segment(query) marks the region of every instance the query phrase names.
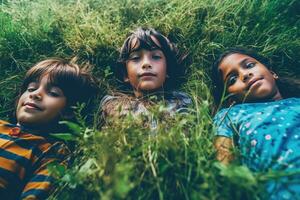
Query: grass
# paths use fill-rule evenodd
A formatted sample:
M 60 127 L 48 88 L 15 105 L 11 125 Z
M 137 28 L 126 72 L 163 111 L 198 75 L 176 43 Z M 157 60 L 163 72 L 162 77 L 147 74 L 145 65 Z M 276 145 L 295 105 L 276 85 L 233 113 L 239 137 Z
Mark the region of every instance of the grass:
M 39 60 L 53 56 L 70 58 L 77 55 L 81 61 L 88 61 L 95 66 L 94 73 L 102 82 L 103 95 L 118 85 L 111 72 L 118 54 L 118 49 L 129 32 L 139 26 L 148 26 L 156 28 L 167 35 L 183 51 L 188 51 L 193 61 L 187 72 L 188 82 L 181 88 L 192 97 L 194 103 L 190 115 L 160 121 L 162 106 L 153 107 L 153 115 L 159 122 L 159 128 L 155 134 L 148 128 L 143 126 L 144 118 L 136 120 L 129 116 L 122 121 L 118 120 L 111 125 L 98 130 L 91 125 L 77 127 L 81 134 L 75 137 L 75 154 L 74 163 L 68 171 L 58 169 L 57 173 L 62 175 L 59 189 L 52 195 L 51 199 L 241 199 L 257 199 L 262 190 L 265 179 L 260 178 L 262 174 L 255 174 L 237 163 L 225 168 L 214 161 L 213 136 L 211 113 L 213 103 L 210 88 L 209 72 L 216 55 L 227 47 L 238 46 L 252 48 L 273 60 L 275 72 L 284 75 L 292 72 L 297 79 L 300 74 L 300 36 L 299 1 L 295 0 L 234 0 L 189 0 L 185 1 L 179 0 L 51 0 L 24 0 L 18 1 L 2 0 L 0 7 L 0 87 L 0 117 L 7 120 L 13 110 L 14 98 L 26 70 Z M 266 173 L 263 177 L 268 177 Z M 99 117 L 96 113 L 95 118 Z

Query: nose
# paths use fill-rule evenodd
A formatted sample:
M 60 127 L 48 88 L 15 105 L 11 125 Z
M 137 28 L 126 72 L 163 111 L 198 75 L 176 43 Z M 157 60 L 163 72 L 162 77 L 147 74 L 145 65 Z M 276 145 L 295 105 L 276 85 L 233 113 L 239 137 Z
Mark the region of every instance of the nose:
M 243 83 L 244 82 L 245 82 L 253 76 L 253 73 L 248 71 L 245 71 L 242 76 Z
M 41 89 L 36 89 L 36 90 L 30 93 L 29 97 L 32 99 L 37 100 L 41 100 L 42 98 L 42 93 Z
M 151 69 L 152 67 L 152 65 L 150 59 L 146 56 L 143 58 L 142 69 Z

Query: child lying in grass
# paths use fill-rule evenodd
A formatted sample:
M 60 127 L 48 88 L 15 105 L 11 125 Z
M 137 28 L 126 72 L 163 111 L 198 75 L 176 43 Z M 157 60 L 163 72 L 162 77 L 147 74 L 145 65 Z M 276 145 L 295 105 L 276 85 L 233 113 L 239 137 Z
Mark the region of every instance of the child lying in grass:
M 46 199 L 53 186 L 53 179 L 50 175 L 47 166 L 51 163 L 58 163 L 61 165 L 66 165 L 70 152 L 65 144 L 50 136 L 50 133 L 61 132 L 64 128 L 57 122 L 64 119 L 70 120 L 75 117 L 72 106 L 85 102 L 96 92 L 93 80 L 87 71 L 79 68 L 76 64 L 70 63 L 60 59 L 48 59 L 38 63 L 29 70 L 26 75 L 22 85 L 20 94 L 18 98 L 15 112 L 17 124 L 13 124 L 0 120 L 0 193 L 1 199 Z
M 299 81 L 294 81 L 295 85 L 284 85 L 284 90 L 279 88 L 282 84 L 277 74 L 270 70 L 270 66 L 266 59 L 250 51 L 242 49 L 230 49 L 221 55 L 214 65 L 213 72 L 213 78 L 216 91 L 215 96 L 218 103 L 224 96 L 228 107 L 218 112 L 214 119 L 216 127 L 216 139 L 215 144 L 217 151 L 217 159 L 224 163 L 230 162 L 233 158 L 232 150 L 235 145 L 240 150 L 242 163 L 249 167 L 252 171 L 266 172 L 271 170 L 276 171 L 283 171 L 293 174 L 267 183 L 266 187 L 271 199 L 295 199 L 300 198 L 300 101 L 299 97 L 300 92 Z
M 131 90 L 131 93 L 118 92 L 104 97 L 101 104 L 103 112 L 105 118 L 124 116 L 130 113 L 136 116 L 140 114 L 149 114 L 148 108 L 160 102 L 164 103 L 169 114 L 177 112 L 186 112 L 186 109 L 191 102 L 190 98 L 185 93 L 177 91 L 178 87 L 182 83 L 184 70 L 181 64 L 183 62 L 183 58 L 179 56 L 177 48 L 170 42 L 168 38 L 155 30 L 150 28 L 148 29 L 138 28 L 126 39 L 121 49 L 118 65 L 116 72 L 117 77 L 122 81 L 127 90 Z

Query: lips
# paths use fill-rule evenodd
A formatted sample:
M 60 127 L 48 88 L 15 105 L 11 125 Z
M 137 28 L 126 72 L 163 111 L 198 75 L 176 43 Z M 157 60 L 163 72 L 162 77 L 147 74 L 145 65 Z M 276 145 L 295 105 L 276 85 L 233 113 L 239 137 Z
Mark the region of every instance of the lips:
M 156 74 L 151 72 L 146 72 L 138 75 L 140 76 L 138 77 L 152 77 L 156 76 Z
M 24 103 L 24 106 L 28 109 L 42 110 L 37 104 L 29 102 L 25 102 L 27 103 Z
M 263 79 L 264 78 L 254 78 L 250 80 L 248 84 L 247 89 L 248 90 L 257 82 Z
M 151 72 L 147 72 L 143 73 L 139 75 L 140 77 L 145 76 L 156 76 L 156 74 Z

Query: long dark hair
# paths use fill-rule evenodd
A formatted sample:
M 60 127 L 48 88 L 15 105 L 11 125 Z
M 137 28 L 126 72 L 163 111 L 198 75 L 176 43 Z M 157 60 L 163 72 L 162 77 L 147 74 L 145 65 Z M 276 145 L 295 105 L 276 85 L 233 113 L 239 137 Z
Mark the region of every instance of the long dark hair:
M 175 45 L 169 39 L 159 32 L 151 28 L 138 28 L 131 33 L 126 39 L 123 44 L 120 50 L 120 54 L 118 59 L 117 64 L 114 70 L 115 74 L 124 87 L 122 88 L 126 90 L 132 89 L 129 83 L 124 82 L 124 79 L 127 75 L 126 65 L 126 61 L 128 61 L 130 53 L 138 48 L 150 50 L 154 48 L 161 50 L 164 54 L 166 58 L 167 66 L 167 73 L 168 77 L 165 82 L 164 87 L 165 90 L 169 90 L 177 88 L 184 82 L 185 78 L 186 58 L 188 56 L 179 53 L 179 51 Z M 154 37 L 159 43 L 158 45 L 153 39 Z
M 211 77 L 212 77 L 213 87 L 213 94 L 215 101 L 215 105 L 219 105 L 223 104 L 225 107 L 228 106 L 228 102 L 224 97 L 228 95 L 226 91 L 226 84 L 225 86 L 221 73 L 220 75 L 219 66 L 221 62 L 222 62 L 224 58 L 235 53 L 242 54 L 249 56 L 255 59 L 261 63 L 265 66 L 270 70 L 272 70 L 272 61 L 269 59 L 255 52 L 254 50 L 236 47 L 237 48 L 230 48 L 226 50 L 221 54 L 219 56 L 213 65 Z M 295 97 L 299 97 L 300 95 L 300 80 L 295 79 L 290 76 L 284 77 L 280 77 L 279 75 L 279 77 L 276 81 L 277 86 L 283 98 Z

